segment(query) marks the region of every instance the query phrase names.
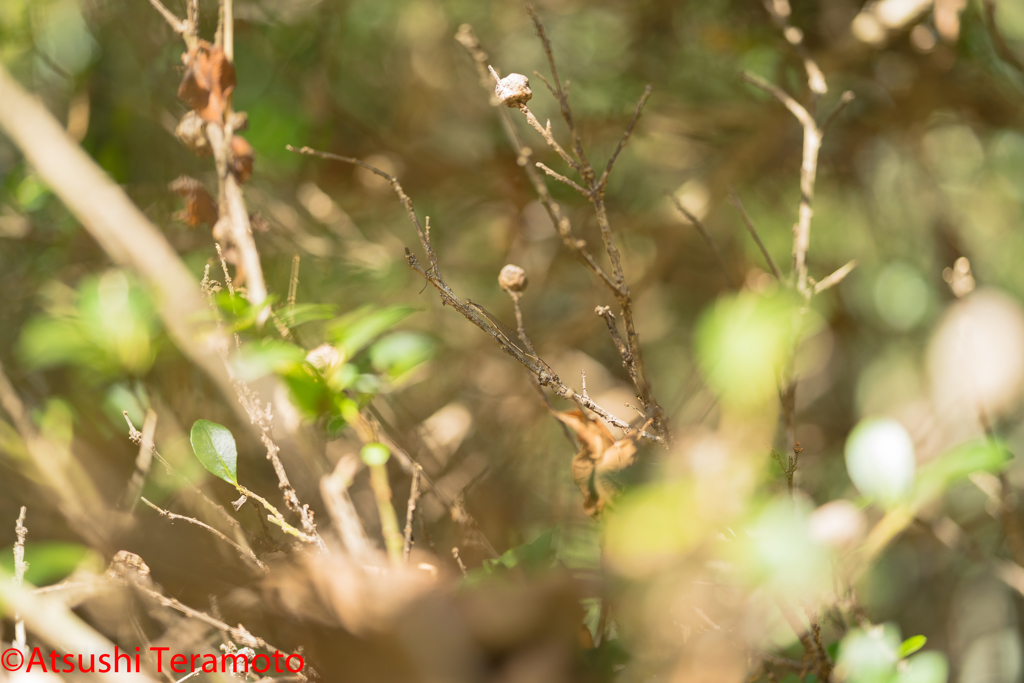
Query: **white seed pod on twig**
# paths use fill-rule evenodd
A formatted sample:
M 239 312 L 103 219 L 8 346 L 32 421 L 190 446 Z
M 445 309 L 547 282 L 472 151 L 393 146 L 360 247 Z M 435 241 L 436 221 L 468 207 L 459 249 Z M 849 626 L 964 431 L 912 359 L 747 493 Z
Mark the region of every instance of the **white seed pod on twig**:
M 508 291 L 519 293 L 525 290 L 528 285 L 528 278 L 523 268 L 512 264 L 509 264 L 504 266 L 500 272 L 498 279 L 501 288 Z
M 532 92 L 529 86 L 529 80 L 525 75 L 513 73 L 503 78 L 499 78 L 493 67 L 488 66 L 488 69 L 497 82 L 495 89 L 495 94 L 499 102 L 509 107 L 517 107 L 524 104 L 532 98 Z

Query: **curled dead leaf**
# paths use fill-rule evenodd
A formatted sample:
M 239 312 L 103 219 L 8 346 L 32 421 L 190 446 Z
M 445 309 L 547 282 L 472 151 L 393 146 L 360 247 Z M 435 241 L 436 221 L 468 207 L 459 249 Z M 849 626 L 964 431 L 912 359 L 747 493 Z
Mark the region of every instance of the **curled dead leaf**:
M 217 204 L 198 179 L 182 175 L 169 184 L 169 189 L 185 199 L 185 206 L 184 210 L 175 214 L 174 218 L 182 221 L 193 228 L 202 224 L 213 225 L 217 223 L 218 217 L 218 209 Z
M 236 135 L 232 137 L 231 143 L 232 155 L 232 171 L 240 183 L 245 183 L 252 175 L 254 163 L 254 151 L 250 143 L 242 137 Z
M 212 151 L 204 130 L 205 122 L 197 112 L 189 110 L 180 120 L 175 130 L 175 135 L 177 139 L 199 157 L 206 157 L 211 155 Z
M 634 462 L 637 449 L 634 435 L 616 441 L 604 423 L 592 420 L 580 410 L 563 412 L 554 412 L 555 417 L 572 429 L 581 443 L 581 449 L 573 459 L 571 466 L 572 477 L 584 496 L 584 510 L 595 519 L 600 516 L 604 508 L 617 493 L 618 487 L 609 479 L 610 475 L 627 467 Z
M 234 65 L 227 58 L 220 46 L 214 46 L 205 41 L 200 41 L 182 57 L 186 70 L 178 90 L 178 96 L 206 122 L 222 121 L 227 107 L 227 101 L 236 84 Z

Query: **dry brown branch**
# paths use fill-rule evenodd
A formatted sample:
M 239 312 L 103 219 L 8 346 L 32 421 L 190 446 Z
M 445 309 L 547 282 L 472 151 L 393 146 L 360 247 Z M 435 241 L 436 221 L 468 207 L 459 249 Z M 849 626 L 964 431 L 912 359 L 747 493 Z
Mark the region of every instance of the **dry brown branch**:
M 730 188 L 730 200 L 739 213 L 749 233 L 759 248 L 769 268 L 777 281 L 782 282 L 782 275 L 759 236 L 755 227 L 752 221 L 741 202 L 734 188 Z
M 27 534 L 27 528 L 24 523 L 26 518 L 27 510 L 26 506 L 21 506 L 19 515 L 16 521 L 16 541 L 13 549 L 14 565 L 14 576 L 13 581 L 15 586 L 19 587 L 23 584 L 25 573 L 28 568 L 28 564 L 25 560 L 25 541 Z M 15 634 L 14 643 L 23 654 L 27 652 L 25 624 L 19 613 L 15 611 L 14 615 L 15 625 Z
M 522 104 L 519 108 L 526 118 L 529 124 L 537 130 L 542 136 L 547 144 L 572 168 L 578 172 L 586 180 L 583 167 L 554 139 L 550 120 L 546 122 L 546 126 L 542 126 L 533 113 L 531 112 L 526 104 Z
M 776 599 L 776 604 L 780 612 L 803 646 L 805 651 L 805 656 L 814 657 L 814 670 L 820 681 L 829 681 L 832 669 L 832 663 L 823 645 L 821 645 L 820 632 L 816 618 L 809 616 L 811 628 L 805 627 L 793 609 L 782 599 Z
M 537 162 L 535 165 L 551 177 L 576 190 L 585 197 L 589 197 L 590 195 L 589 191 L 585 189 L 574 181 L 558 173 L 541 162 Z
M 163 17 L 175 32 L 182 35 L 183 37 L 187 35 L 187 31 L 189 27 L 188 22 L 177 17 L 158 0 L 149 0 L 153 6 Z
M 653 89 L 651 85 L 647 85 L 643 94 L 637 104 L 634 113 L 621 138 L 616 148 L 607 163 L 606 167 L 597 183 L 603 190 L 607 185 L 608 179 L 615 162 L 627 143 L 647 101 L 652 93 Z
M 765 0 L 764 4 L 769 14 L 778 28 L 782 31 L 784 37 L 798 55 L 803 62 L 809 88 L 813 98 L 827 93 L 827 86 L 824 76 L 816 62 L 810 54 L 803 42 L 803 32 L 789 23 L 790 9 L 789 0 Z
M 299 278 L 300 257 L 297 253 L 293 258 L 291 272 L 289 280 L 289 286 L 287 300 L 287 306 L 294 306 L 296 302 L 297 289 Z
M 160 591 L 136 577 L 132 577 L 131 582 L 132 587 L 140 593 L 147 596 L 161 605 L 175 610 L 188 617 L 204 623 L 218 630 L 228 633 L 234 641 L 245 646 L 283 652 L 288 651 L 273 646 L 263 639 L 250 633 L 244 626 L 233 627 L 201 611 L 188 606 L 176 599 L 165 595 Z
M 139 451 L 136 458 L 134 471 L 126 489 L 122 507 L 130 513 L 133 513 L 139 500 L 152 463 L 152 450 L 148 445 L 153 443 L 157 420 L 156 412 L 150 409 L 146 413 L 142 432 L 140 436 Z
M 575 237 L 569 220 L 562 212 L 560 207 L 553 199 L 541 176 L 529 161 L 532 152 L 524 143 L 512 122 L 509 109 L 505 107 L 498 107 L 499 118 L 520 164 L 534 188 L 542 205 L 545 209 L 564 245 L 571 253 L 575 254 L 594 275 L 598 277 L 612 293 L 618 292 L 616 283 L 587 249 L 584 241 Z M 493 91 L 494 85 L 487 63 L 487 54 L 481 48 L 478 40 L 469 25 L 462 25 L 456 35 L 456 39 L 469 53 L 477 69 L 481 84 L 491 96 L 494 103 L 498 103 Z
M 264 573 L 270 570 L 263 562 L 258 559 L 253 551 L 234 542 L 218 530 L 194 518 L 173 513 L 154 504 L 144 497 L 140 497 L 141 501 L 159 514 L 171 520 L 182 520 L 205 529 L 233 547 L 244 560 L 254 562 Z
M 231 243 L 239 250 L 241 262 L 237 265 L 245 272 L 245 288 L 247 300 L 255 306 L 263 304 L 267 297 L 267 291 L 262 272 L 262 267 L 253 236 L 248 213 L 240 185 L 231 168 L 232 152 L 231 148 L 232 132 L 230 125 L 223 125 L 219 122 L 211 122 L 206 125 L 206 133 L 214 155 L 218 174 L 220 215 L 228 218 Z M 270 309 L 263 309 L 257 321 L 261 324 L 269 317 Z
M 808 275 L 806 257 L 810 242 L 810 231 L 813 214 L 812 204 L 817 171 L 818 155 L 821 145 L 822 133 L 811 112 L 782 89 L 754 74 L 744 72 L 742 76 L 743 80 L 769 93 L 784 105 L 794 116 L 803 127 L 803 150 L 800 179 L 800 187 L 801 195 L 798 222 L 794 225 L 793 248 L 793 272 L 797 291 L 802 295 L 807 296 L 811 293 L 808 288 Z
M 532 5 L 527 4 L 527 11 L 533 21 L 538 37 L 541 41 L 547 59 L 554 84 L 554 88 L 545 81 L 559 103 L 561 113 L 569 129 L 575 154 L 580 163 L 583 179 L 587 185 L 592 185 L 596 179 L 593 169 L 586 156 L 581 143 L 581 139 L 568 103 L 568 82 L 564 91 L 563 89 L 558 74 L 550 42 L 546 34 L 544 27 Z
M 437 258 L 430 243 L 428 235 L 422 228 L 411 201 L 395 178 L 389 174 L 357 159 L 311 149 L 307 147 L 297 148 L 289 145 L 287 149 L 293 152 L 341 161 L 365 168 L 386 179 L 392 186 L 403 205 L 420 238 L 421 243 L 431 262 L 430 268 L 424 268 L 412 252 L 406 248 L 406 257 L 411 268 L 417 272 L 438 291 L 444 304 L 449 305 L 490 336 L 504 352 L 511 356 L 536 376 L 537 380 L 541 385 L 552 389 L 555 394 L 595 413 L 610 424 L 621 429 L 632 429 L 630 423 L 613 415 L 589 399 L 581 396 L 571 388 L 565 385 L 543 360 L 523 349 L 510 338 L 480 306 L 461 299 L 454 293 L 444 279 L 437 264 Z M 660 443 L 665 441 L 660 435 L 644 431 L 641 437 Z
M 414 469 L 408 501 L 406 519 L 403 536 L 403 559 L 405 563 L 408 563 L 413 543 L 413 524 L 415 511 L 420 495 L 420 486 L 421 468 L 417 465 Z
M 85 622 L 57 598 L 46 595 L 36 595 L 31 585 L 17 586 L 5 570 L 0 569 L 0 602 L 5 610 L 22 615 L 27 630 L 44 642 L 61 651 L 75 653 L 113 653 L 115 645 Z M 118 673 L 95 673 L 97 680 L 113 683 L 138 683 L 151 681 L 144 674 Z
M 623 356 L 624 365 L 646 411 L 653 415 L 659 432 L 666 430 L 663 411 L 654 398 L 644 370 L 643 359 L 633 316 L 631 295 L 623 272 L 620 253 L 611 229 L 604 198 L 608 176 L 615 161 L 627 142 L 651 92 L 651 87 L 647 86 L 637 105 L 633 116 L 600 178 L 585 154 L 568 100 L 568 82 L 564 90 L 559 78 L 551 46 L 542 23 L 532 7 L 528 6 L 528 11 L 542 44 L 551 70 L 553 85 L 538 74 L 558 102 L 564 120 L 569 128 L 575 160 L 560 145 L 552 134 L 550 122 L 543 128 L 524 103 L 518 105 L 529 124 L 541 134 L 547 144 L 567 162 L 582 178 L 586 196 L 592 204 L 611 267 L 611 276 L 604 279 L 616 297 L 625 330 L 626 352 Z M 467 38 L 459 38 L 464 45 L 473 42 Z M 561 234 L 562 228 L 560 220 L 554 224 Z M 471 34 L 471 30 L 460 31 L 460 35 Z M 518 138 L 512 137 L 513 144 L 518 145 Z
M 726 262 L 720 251 L 703 222 L 691 212 L 687 210 L 680 200 L 672 193 L 666 190 L 662 193 L 668 197 L 679 212 L 695 227 L 706 243 L 726 277 L 726 279 L 735 289 L 737 286 L 733 279 Z
M 813 283 L 813 293 L 816 295 L 838 284 L 855 268 L 857 264 L 856 260 L 852 260 L 835 271 L 820 282 Z

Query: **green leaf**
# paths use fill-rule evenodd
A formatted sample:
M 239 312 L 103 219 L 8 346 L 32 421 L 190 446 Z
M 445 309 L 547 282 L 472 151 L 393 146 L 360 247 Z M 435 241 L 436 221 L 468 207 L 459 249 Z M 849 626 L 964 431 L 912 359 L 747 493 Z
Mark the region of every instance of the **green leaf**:
M 416 311 L 414 307 L 396 305 L 375 309 L 371 306 L 364 306 L 338 319 L 329 326 L 328 336 L 340 346 L 345 353 L 346 358 L 350 358 L 365 347 L 376 338 Z
M 211 473 L 229 483 L 237 486 L 237 450 L 235 441 L 230 431 L 222 425 L 207 420 L 199 419 L 193 425 L 190 438 L 194 453 L 207 470 Z
M 244 297 L 237 293 L 233 295 L 226 291 L 221 291 L 215 298 L 216 303 L 227 315 L 231 319 L 230 328 L 236 332 L 253 327 L 264 309 L 271 307 L 276 299 L 275 295 L 271 294 L 263 301 L 257 304 L 250 304 Z
M 298 326 L 307 322 L 330 319 L 335 316 L 337 307 L 332 304 L 295 304 L 278 309 L 275 313 L 284 325 L 290 329 Z
M 980 439 L 962 444 L 944 453 L 921 467 L 916 478 L 913 500 L 916 508 L 940 496 L 953 485 L 966 478 L 974 472 L 983 471 L 995 473 L 1002 471 L 1012 457 L 1003 442 L 984 439 Z
M 942 653 L 930 651 L 918 654 L 907 660 L 906 667 L 900 670 L 897 679 L 897 683 L 946 683 L 948 679 L 948 662 Z
M 390 450 L 386 445 L 379 443 L 369 443 L 364 446 L 361 451 L 361 457 L 365 464 L 369 466 L 377 466 L 384 465 L 390 457 Z
M 918 635 L 906 639 L 902 644 L 899 651 L 899 658 L 901 659 L 905 658 L 921 649 L 927 643 L 927 638 L 922 635 Z
M 371 346 L 369 352 L 370 360 L 373 367 L 377 372 L 387 375 L 391 380 L 397 380 L 433 356 L 434 345 L 431 339 L 424 334 L 412 331 L 401 331 L 389 335 L 378 341 Z
M 101 567 L 103 562 L 95 553 L 85 546 L 73 543 L 45 541 L 36 543 L 28 542 L 25 546 L 25 560 L 29 563 L 24 580 L 36 586 L 50 585 L 66 577 L 84 562 L 89 561 Z M 10 573 L 14 570 L 13 548 L 9 547 L 0 551 L 0 567 Z
M 244 345 L 232 359 L 232 366 L 240 380 L 248 382 L 253 381 L 272 373 L 285 371 L 295 364 L 301 362 L 305 357 L 306 353 L 302 348 L 287 342 L 268 338 Z
M 308 363 L 303 363 L 295 365 L 281 375 L 291 391 L 293 402 L 299 408 L 309 417 L 315 417 L 330 409 L 331 393 L 319 372 Z

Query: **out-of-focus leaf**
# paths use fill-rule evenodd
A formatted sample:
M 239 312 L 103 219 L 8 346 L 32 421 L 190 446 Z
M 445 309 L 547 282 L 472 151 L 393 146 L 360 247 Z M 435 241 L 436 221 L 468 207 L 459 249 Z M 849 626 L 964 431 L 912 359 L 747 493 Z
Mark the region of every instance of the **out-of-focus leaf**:
M 1010 453 L 1003 442 L 984 439 L 965 443 L 948 451 L 921 467 L 916 479 L 913 497 L 915 506 L 922 505 L 942 494 L 951 486 L 975 472 L 982 471 L 995 473 L 1003 470 L 1011 459 Z
M 902 659 L 907 657 L 923 648 L 927 641 L 926 637 L 922 635 L 917 635 L 906 639 L 901 645 L 899 653 L 899 658 Z
M 346 357 L 350 358 L 365 347 L 376 338 L 419 309 L 412 307 L 395 305 L 380 308 L 372 306 L 364 306 L 339 318 L 329 326 L 328 336 L 344 350 Z
M 817 318 L 810 312 L 803 317 L 803 330 L 796 329 L 801 320 L 798 302 L 786 293 L 778 293 L 769 297 L 747 291 L 734 296 L 723 296 L 702 315 L 696 334 L 696 349 L 709 383 L 727 405 L 741 409 L 754 409 L 776 399 L 778 378 L 798 334 L 806 334 L 817 325 Z
M 850 683 L 883 683 L 889 681 L 895 672 L 901 643 L 898 630 L 893 624 L 886 624 L 865 629 L 855 629 L 848 633 L 842 642 L 836 667 L 837 674 Z
M 252 304 L 242 296 L 238 294 L 232 295 L 226 291 L 222 291 L 217 294 L 215 300 L 220 309 L 228 316 L 231 329 L 236 332 L 242 331 L 253 327 L 263 311 L 267 308 L 271 307 L 276 299 L 275 295 L 271 294 L 262 302 L 258 304 Z
M 896 679 L 896 683 L 946 683 L 948 679 L 948 663 L 945 656 L 938 652 L 924 652 L 911 657 L 906 663 L 906 667 L 900 670 Z
M 511 570 L 522 571 L 530 575 L 546 571 L 556 564 L 557 560 L 555 550 L 554 537 L 555 529 L 549 529 L 530 542 L 508 549 L 499 557 L 485 561 L 480 568 L 472 571 L 467 576 L 466 584 L 471 585 L 485 581 L 491 578 L 508 576 Z
M 380 466 L 385 464 L 390 457 L 390 449 L 385 445 L 381 443 L 370 443 L 363 446 L 360 453 L 361 458 L 366 465 L 371 466 Z
M 845 451 L 847 469 L 851 479 L 862 494 L 891 505 L 903 499 L 914 484 L 915 462 L 913 442 L 903 426 L 899 422 L 889 419 L 869 419 L 861 422 L 852 430 L 847 440 Z
M 404 331 L 391 334 L 378 341 L 371 346 L 369 353 L 372 366 L 378 372 L 386 375 L 393 381 L 400 379 L 413 369 L 432 358 L 434 354 L 434 343 L 427 335 L 411 331 Z
M 209 472 L 229 483 L 237 486 L 237 450 L 235 441 L 230 431 L 225 426 L 203 419 L 195 421 L 191 430 L 190 440 L 195 455 Z
M 155 317 L 145 292 L 130 275 L 114 268 L 97 277 L 85 279 L 78 289 L 73 306 L 64 308 L 59 314 L 35 318 L 25 325 L 19 343 L 22 356 L 29 366 L 44 367 L 65 364 L 75 365 L 93 374 L 114 375 L 122 373 L 143 374 L 149 369 L 155 357 L 156 350 L 154 344 Z
M 305 356 L 305 351 L 296 345 L 276 339 L 263 339 L 258 341 L 245 344 L 232 359 L 232 366 L 239 378 L 244 381 L 252 381 L 271 373 L 280 372 L 303 360 Z
M 315 417 L 330 409 L 330 391 L 317 370 L 307 363 L 296 365 L 282 373 L 282 377 L 291 391 L 295 404 L 310 417 Z
M 46 541 L 46 542 L 27 542 L 25 546 L 25 559 L 28 565 L 24 580 L 36 586 L 45 586 L 56 582 L 66 577 L 84 562 L 88 561 L 101 567 L 101 560 L 95 552 L 84 546 L 74 543 Z M 14 569 L 13 548 L 9 547 L 0 551 L 0 567 L 12 573 Z
M 336 313 L 337 306 L 330 304 L 313 304 L 307 303 L 287 306 L 274 312 L 284 325 L 290 329 L 308 322 L 331 319 Z
M 620 573 L 635 577 L 649 576 L 670 566 L 697 543 L 705 531 L 695 505 L 695 498 L 691 482 L 676 481 L 650 484 L 624 493 L 606 515 L 605 540 L 604 544 L 606 557 L 610 566 Z

